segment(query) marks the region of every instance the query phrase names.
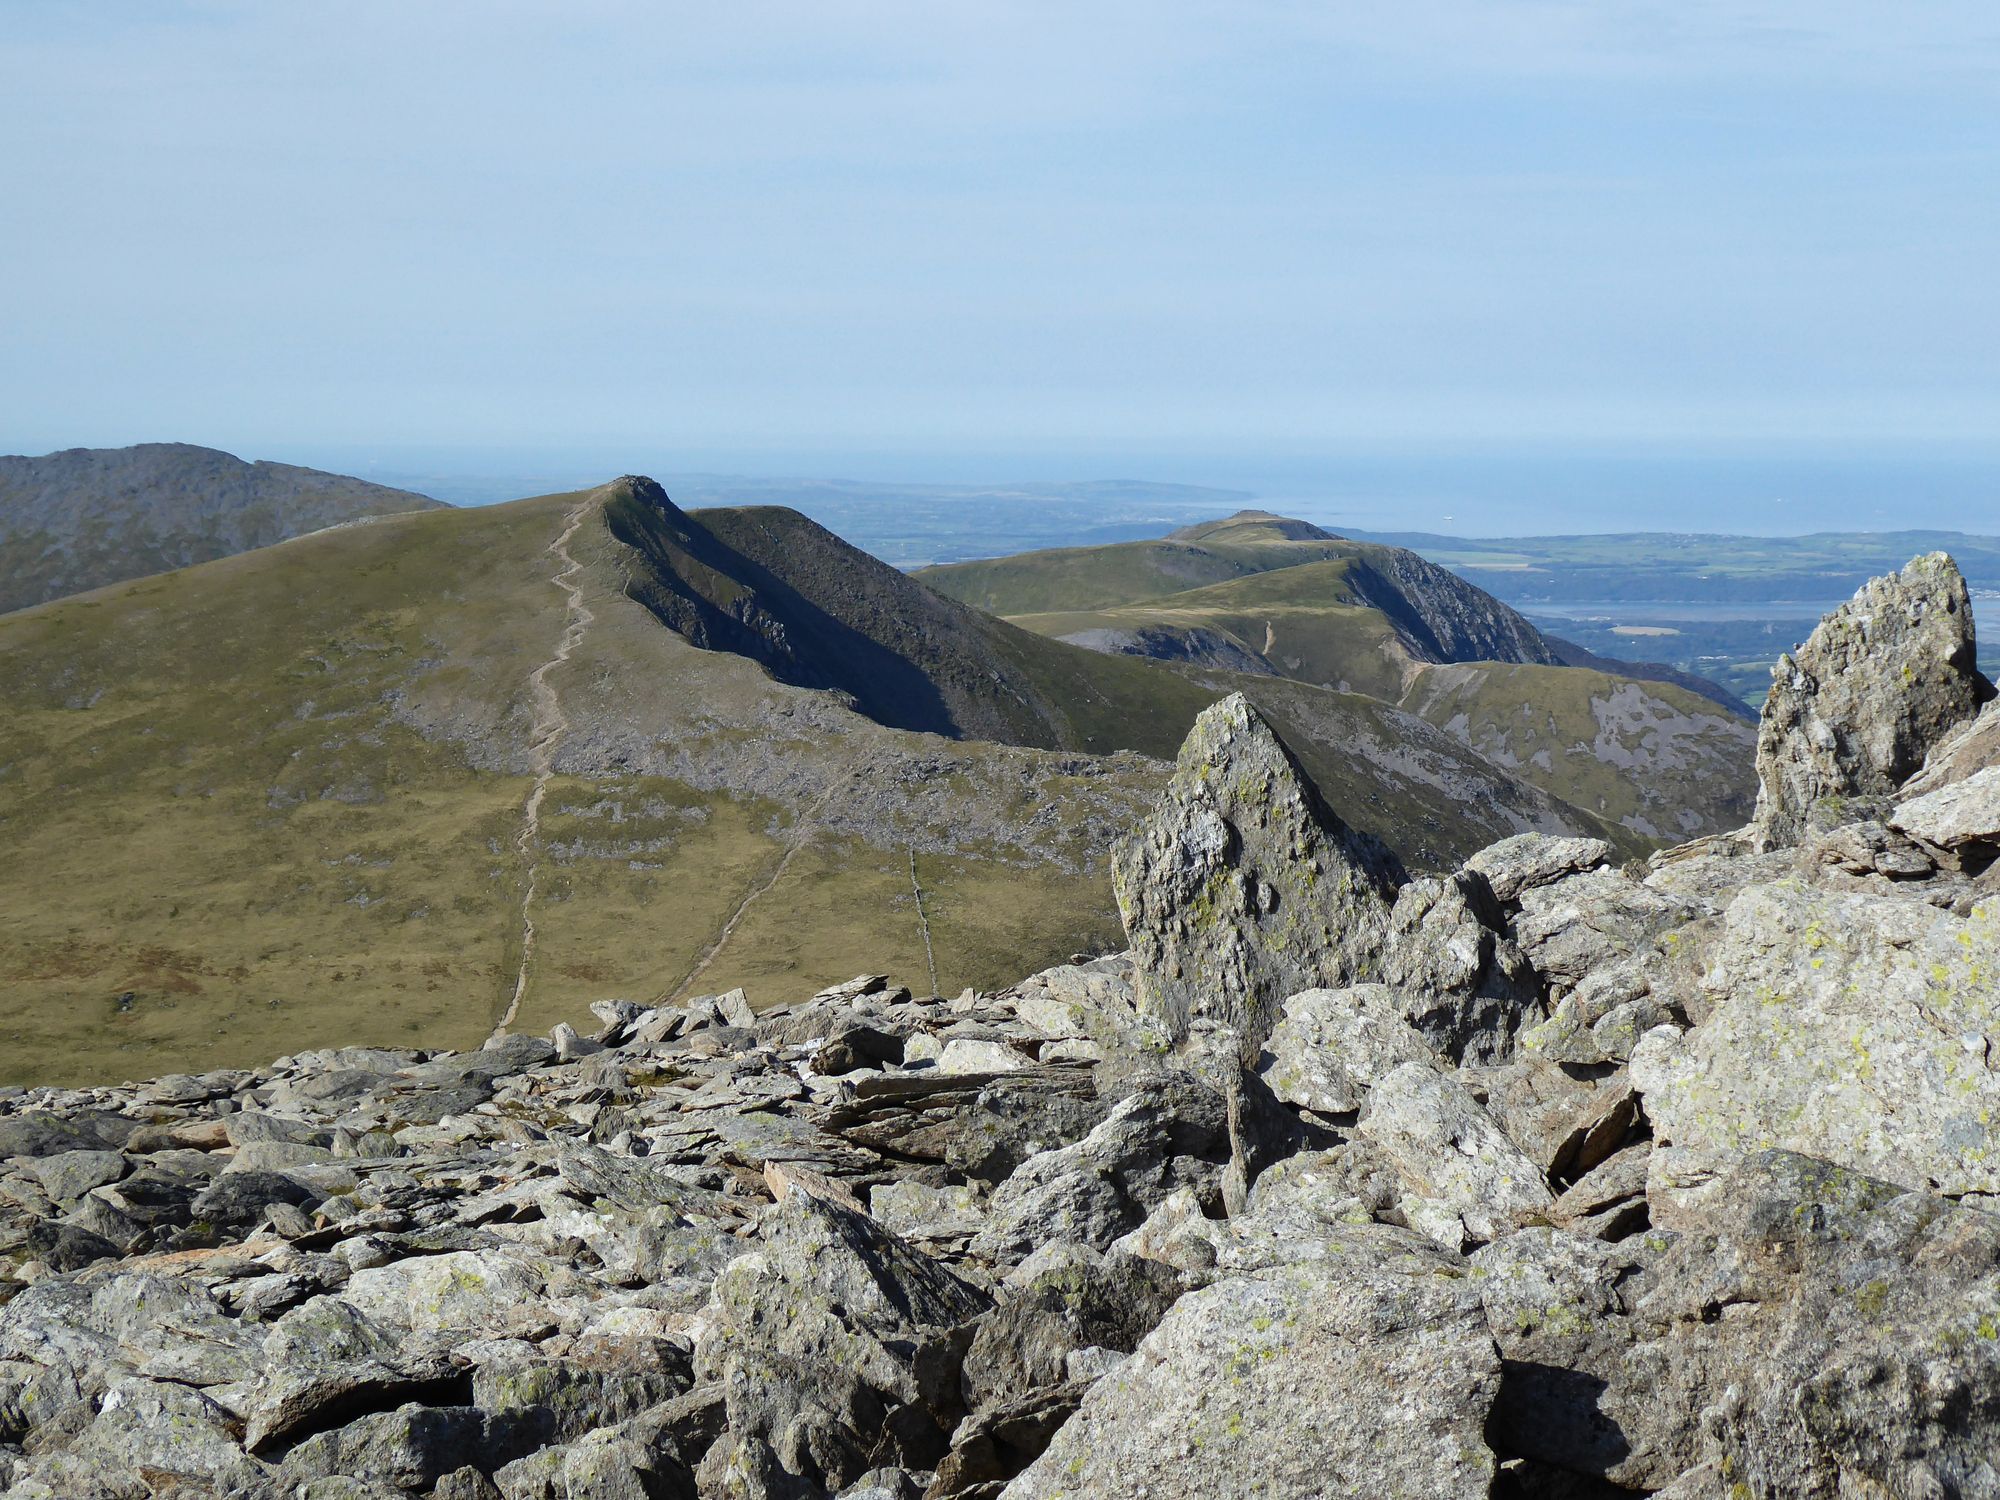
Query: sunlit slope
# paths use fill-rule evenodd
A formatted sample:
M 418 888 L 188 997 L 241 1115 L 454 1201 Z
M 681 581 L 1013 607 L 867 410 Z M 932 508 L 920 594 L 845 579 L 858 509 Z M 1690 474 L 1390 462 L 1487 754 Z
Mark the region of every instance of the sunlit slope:
M 512 846 L 528 789 L 526 675 L 550 653 L 564 621 L 546 550 L 573 498 L 557 497 L 475 512 L 426 514 L 318 537 L 48 606 L 0 621 L 0 829 L 10 856 L 0 868 L 0 1075 L 89 1077 L 249 1061 L 306 1045 L 345 1041 L 467 1045 L 489 1030 L 516 977 L 524 869 Z M 1108 886 L 1088 855 L 1111 823 L 1127 824 L 1157 775 L 1144 763 L 1087 761 L 886 731 L 822 695 L 782 686 L 745 658 L 693 649 L 621 592 L 617 542 L 597 523 L 584 532 L 595 623 L 560 681 L 581 705 L 546 802 L 542 943 L 520 1024 L 543 1027 L 603 996 L 675 988 L 752 894 L 757 894 L 701 977 L 705 986 L 818 983 L 874 965 L 930 983 L 911 882 L 911 848 L 931 911 L 939 984 L 994 982 L 1031 963 L 1113 940 Z M 842 805 L 805 824 L 802 812 L 839 787 Z
M 1158 663 L 1081 651 L 950 604 L 787 511 L 680 512 L 637 480 L 497 507 L 402 516 L 56 602 L 0 620 L 0 910 L 0 1078 L 83 1079 L 240 1064 L 326 1043 L 469 1045 L 486 1035 L 520 988 L 519 1030 L 584 1019 L 590 1000 L 744 986 L 769 1002 L 869 968 L 948 993 L 1120 942 L 1103 858 L 1157 795 L 1167 754 L 1202 706 L 1239 685 L 1257 693 L 1350 820 L 1392 839 L 1416 865 L 1440 864 L 1520 827 L 1593 830 L 1601 824 L 1494 767 L 1443 730 L 1377 701 L 1265 677 L 1184 676 Z M 522 985 L 523 900 L 533 871 L 536 945 Z M 522 821 L 538 771 L 547 776 L 537 830 Z
M 1424 665 L 1413 677 L 1400 704 L 1493 762 L 1569 802 L 1648 839 L 1674 841 L 1744 825 L 1754 808 L 1755 725 L 1680 687 L 1579 668 L 1491 663 Z
M 1608 661 L 1571 669 L 1558 663 L 1583 654 L 1552 641 L 1499 601 L 1404 550 L 1333 537 L 1310 524 L 1247 512 L 1149 542 L 1039 553 L 922 571 L 919 577 L 958 596 L 1004 609 L 1013 622 L 1055 639 L 1106 652 L 1146 656 L 1201 670 L 1224 668 L 1331 688 L 1408 708 L 1505 771 L 1640 838 L 1667 838 L 1737 826 L 1748 816 L 1752 731 L 1746 721 L 1680 685 L 1620 674 Z

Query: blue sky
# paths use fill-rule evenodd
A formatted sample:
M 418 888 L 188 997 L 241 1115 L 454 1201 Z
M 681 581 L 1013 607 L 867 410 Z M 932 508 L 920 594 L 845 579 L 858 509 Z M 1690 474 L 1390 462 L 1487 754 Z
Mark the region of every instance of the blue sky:
M 753 471 L 807 455 L 1087 454 L 1302 453 L 1393 443 L 1932 445 L 1990 450 L 2000 439 L 2000 17 L 1990 2 L 1401 0 L 1397 5 L 1096 3 L 611 3 L 216 3 L 8 0 L 0 11 L 1 447 L 16 451 L 176 437 L 269 456 L 396 444 L 557 452 L 631 445 Z

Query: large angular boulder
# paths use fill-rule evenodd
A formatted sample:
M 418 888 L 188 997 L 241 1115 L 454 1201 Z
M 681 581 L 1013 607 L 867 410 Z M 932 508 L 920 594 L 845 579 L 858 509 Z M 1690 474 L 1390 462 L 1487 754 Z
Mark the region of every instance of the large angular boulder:
M 1797 842 L 1818 807 L 1840 808 L 1851 800 L 1887 798 L 1921 769 L 1930 750 L 1971 717 L 1992 688 L 1976 670 L 1973 620 L 1965 581 L 1949 555 L 1934 553 L 1915 559 L 1899 573 L 1870 581 L 1852 599 L 1824 618 L 1803 646 L 1778 660 L 1760 723 L 1756 761 L 1760 788 L 1752 829 L 1758 843 L 1765 848 Z
M 1634 1050 L 1630 1072 L 1658 1138 L 1652 1173 L 1655 1221 L 1672 1222 L 1676 1206 L 1745 1154 L 1770 1148 L 1804 1151 L 1886 1180 L 1952 1194 L 2000 1192 L 2000 982 L 2000 903 L 1977 906 L 1966 917 L 1913 900 L 1778 883 L 1749 887 L 1728 907 L 1705 980 L 1714 1009 L 1692 1029 L 1656 1028 Z
M 1266 1040 L 1258 1062 L 1258 1072 L 1277 1100 L 1322 1114 L 1337 1115 L 1359 1111 L 1370 1089 L 1406 1061 L 1442 1066 L 1436 1051 L 1410 1021 L 1411 1012 L 1421 1007 L 1420 999 L 1388 985 L 1369 984 L 1340 989 L 1311 989 L 1292 996 L 1283 1003 L 1280 1020 Z
M 1500 931 L 1505 922 L 1483 879 L 1467 871 L 1452 876 L 1415 878 L 1399 889 L 1390 915 L 1388 940 L 1381 961 L 1383 978 L 1421 999 L 1411 1012 L 1412 1021 L 1430 1042 L 1454 1061 L 1491 1062 L 1507 1056 L 1522 1025 L 1542 1018 L 1538 986 L 1517 945 Z
M 1972 846 L 2000 844 L 2000 762 L 1978 770 L 1962 780 L 1952 782 L 1899 803 L 1888 819 L 1890 826 L 1925 843 L 1957 851 Z
M 1152 1207 L 1179 1190 L 1190 1189 L 1213 1206 L 1219 1202 L 1221 1175 L 1232 1154 L 1227 1099 L 1217 1092 L 1181 1074 L 1136 1089 L 1081 1141 L 1028 1158 L 993 1194 L 987 1223 L 973 1242 L 974 1252 L 994 1261 L 1019 1261 L 1041 1245 L 1065 1241 L 1101 1249 L 1143 1222 Z
M 1552 1209 L 1554 1198 L 1541 1172 L 1455 1075 L 1422 1062 L 1408 1062 L 1394 1068 L 1371 1092 L 1357 1129 L 1393 1162 L 1404 1183 L 1403 1210 L 1412 1225 L 1455 1251 L 1468 1239 L 1486 1241 Z
M 1585 837 L 1562 837 L 1539 833 L 1517 834 L 1480 850 L 1467 860 L 1464 869 L 1481 877 L 1496 901 L 1515 904 L 1524 892 L 1574 873 L 1597 868 L 1610 861 L 1613 850 L 1605 840 Z
M 1759 1500 L 1844 1500 L 1850 1496 L 1990 1495 L 2000 1491 L 2000 1272 L 2000 1218 L 1797 1155 L 1773 1151 L 1745 1159 L 1686 1232 L 1600 1246 L 1548 1229 L 1527 1229 L 1480 1252 L 1473 1260 L 1491 1328 L 1506 1362 L 1493 1433 L 1510 1450 L 1577 1475 L 1601 1476 L 1632 1490 Z
M 851 1209 L 794 1190 L 762 1220 L 763 1247 L 730 1263 L 716 1280 L 696 1354 L 696 1373 L 724 1387 L 730 1441 L 715 1457 L 723 1487 L 784 1493 L 786 1482 L 838 1490 L 879 1464 L 909 1457 L 931 1464 L 943 1456 L 958 1410 L 958 1362 L 966 1342 L 949 1334 L 991 1306 L 987 1295 Z
M 1137 1500 L 1141 1497 L 1256 1494 L 1268 1500 L 1314 1500 L 1329 1495 L 1487 1497 L 1496 1469 L 1483 1432 L 1501 1377 L 1475 1287 L 1462 1271 L 1405 1259 L 1398 1265 L 1331 1256 L 1224 1281 L 1182 1298 L 1123 1365 L 1099 1380 L 1042 1456 L 1002 1491 L 1006 1500 Z
M 1400 868 L 1393 855 L 1374 839 L 1350 829 L 1328 808 L 1281 739 L 1240 693 L 1204 710 L 1188 735 L 1160 805 L 1146 826 L 1112 853 L 1113 884 L 1135 959 L 1139 1006 L 1182 1038 L 1196 1019 L 1207 1019 L 1241 1032 L 1250 1057 L 1274 1023 L 1281 1000 L 1302 990 L 1375 979 Z

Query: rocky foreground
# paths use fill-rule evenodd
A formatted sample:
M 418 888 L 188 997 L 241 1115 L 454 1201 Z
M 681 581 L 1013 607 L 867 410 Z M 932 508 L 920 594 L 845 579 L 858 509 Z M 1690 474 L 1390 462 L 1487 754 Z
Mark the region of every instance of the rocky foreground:
M 1937 557 L 1867 589 L 1782 664 L 1758 755 L 1764 793 L 1754 825 L 1617 870 L 1601 842 L 1527 835 L 1491 847 L 1451 874 L 1411 879 L 1391 852 L 1346 828 L 1240 698 L 1203 716 L 1156 816 L 1115 857 L 1131 952 L 1046 971 L 1003 993 L 920 998 L 871 978 L 758 1012 L 738 993 L 656 1008 L 604 1000 L 596 1036 L 502 1037 L 476 1053 L 315 1050 L 259 1070 L 0 1096 L 0 1481 L 16 1497 L 947 1497 L 1400 1496 L 1943 1497 L 2000 1493 L 2000 705 L 1973 667 L 1963 581 Z

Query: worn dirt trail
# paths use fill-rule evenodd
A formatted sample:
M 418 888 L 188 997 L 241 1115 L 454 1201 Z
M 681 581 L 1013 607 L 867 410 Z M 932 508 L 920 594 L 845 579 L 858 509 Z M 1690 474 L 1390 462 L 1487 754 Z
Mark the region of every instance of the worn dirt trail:
M 717 934 L 702 948 L 689 972 L 659 999 L 661 1003 L 671 1003 L 686 995 L 694 983 L 713 963 L 753 907 L 780 882 L 795 858 L 811 841 L 818 830 L 817 816 L 837 792 L 844 791 L 859 774 L 860 766 L 851 764 L 846 771 L 834 779 L 799 817 L 781 857 L 766 875 L 754 882 L 741 899 Z
M 537 853 L 541 807 L 553 775 L 556 752 L 570 726 L 549 675 L 568 661 L 596 617 L 585 604 L 578 578 L 583 566 L 570 552 L 568 546 L 581 526 L 588 508 L 587 502 L 569 510 L 563 530 L 547 550 L 563 564 L 548 580 L 567 595 L 567 624 L 551 658 L 528 675 L 532 709 L 530 752 L 533 779 L 514 848 L 529 870 L 521 905 L 521 943 L 519 967 L 512 995 L 492 1034 L 503 1038 L 516 1019 L 528 988 L 537 937 L 533 911 L 542 865 Z

